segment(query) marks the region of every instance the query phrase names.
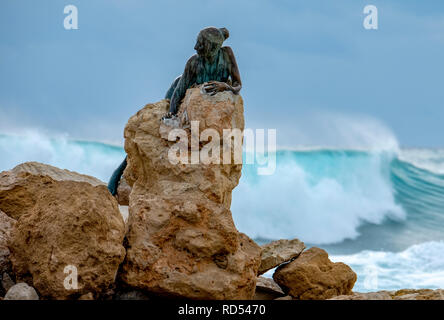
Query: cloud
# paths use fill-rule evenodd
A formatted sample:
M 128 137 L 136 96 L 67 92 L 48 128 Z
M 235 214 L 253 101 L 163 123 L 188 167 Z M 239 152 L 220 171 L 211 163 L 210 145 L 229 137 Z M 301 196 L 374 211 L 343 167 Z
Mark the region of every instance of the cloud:
M 74 1 L 79 8 L 79 30 L 70 32 L 62 28 L 63 14 L 60 4 L 48 1 L 33 7 L 32 2 L 21 0 L 14 1 L 6 0 L 2 5 L 0 24 L 1 46 L 0 73 L 0 101 L 14 101 L 13 121 L 18 125 L 38 126 L 68 133 L 74 137 L 90 135 L 91 140 L 120 133 L 111 139 L 118 139 L 128 117 L 144 104 L 161 99 L 173 78 L 183 71 L 186 60 L 193 52 L 194 41 L 199 29 L 208 25 L 226 26 L 232 34 L 225 44 L 232 46 L 238 61 L 244 86 L 241 92 L 245 100 L 246 120 L 268 126 L 269 119 L 282 115 L 279 127 L 291 126 L 298 117 L 314 108 L 344 113 L 355 111 L 381 119 L 396 132 L 403 144 L 442 145 L 437 136 L 442 135 L 442 125 L 435 119 L 444 118 L 443 93 L 440 87 L 444 28 L 442 15 L 444 5 L 439 2 L 419 6 L 419 1 L 373 1 L 379 9 L 380 30 L 368 32 L 362 26 L 364 1 L 343 1 L 339 3 L 322 1 L 286 1 L 272 2 L 264 0 L 253 1 L 157 1 Z M 424 107 L 434 117 L 424 117 L 421 112 Z M 32 32 L 36 24 L 42 32 Z M 418 132 L 412 132 L 411 127 L 418 127 Z

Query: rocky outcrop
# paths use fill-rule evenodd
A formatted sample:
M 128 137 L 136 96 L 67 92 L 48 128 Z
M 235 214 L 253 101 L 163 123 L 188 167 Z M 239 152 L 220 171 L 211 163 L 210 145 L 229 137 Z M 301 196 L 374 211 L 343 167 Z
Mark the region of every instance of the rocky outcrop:
M 10 269 L 10 262 L 9 258 L 10 252 L 8 245 L 12 230 L 15 225 L 16 221 L 8 216 L 0 210 L 0 275 L 6 272 Z
M 200 119 L 196 131 L 203 132 L 206 128 L 214 129 L 213 133 L 236 128 L 242 131 L 244 126 L 242 98 L 229 92 L 219 93 L 212 97 L 201 93 L 199 87 L 188 90 L 178 114 L 182 122 L 181 128 L 187 128 L 177 143 L 166 139 L 173 128 L 161 124 L 160 118 L 168 111 L 169 102 L 165 100 L 147 105 L 128 120 L 125 130 L 125 149 L 128 155 L 128 165 L 123 175 L 132 189 L 130 196 L 127 241 L 127 255 L 120 275 L 123 282 L 132 287 L 156 294 L 197 299 L 251 299 L 254 294 L 261 251 L 257 245 L 245 235 L 238 232 L 234 225 L 230 210 L 232 189 L 238 184 L 241 173 L 242 163 L 235 164 L 233 149 L 228 155 L 232 163 L 227 164 L 207 163 L 193 163 L 191 154 L 186 154 L 181 163 L 171 161 L 171 152 L 176 145 L 182 151 L 188 152 L 192 146 L 190 140 L 191 130 L 187 124 Z M 202 142 L 194 145 L 193 150 L 201 153 L 206 150 Z M 221 143 L 222 136 L 214 137 L 212 142 Z M 219 160 L 220 154 L 214 153 Z
M 85 182 L 93 186 L 105 185 L 103 182 L 93 177 L 57 168 L 52 166 L 34 162 L 27 162 L 17 166 L 13 169 L 9 171 L 0 172 L 0 210 L 4 211 L 8 216 L 17 220 L 21 215 L 26 214 L 32 209 L 42 189 L 44 189 L 49 180 L 60 181 L 81 182 Z
M 390 293 L 385 291 L 381 291 L 379 292 L 358 293 L 354 293 L 349 295 L 342 295 L 331 298 L 328 300 L 392 300 L 392 297 Z
M 238 129 L 243 130 L 244 126 L 243 101 L 240 95 L 235 95 L 229 91 L 220 92 L 214 96 L 202 93 L 201 87 L 188 90 L 183 102 L 178 113 L 182 126 L 187 127 L 191 121 L 198 121 L 200 134 L 204 130 L 210 129 L 214 130 L 222 137 L 225 129 Z
M 39 300 L 39 296 L 34 288 L 25 283 L 18 283 L 10 288 L 6 294 L 4 298 L 4 300 Z
M 329 300 L 444 300 L 444 290 L 440 289 L 433 290 L 429 289 L 403 289 L 396 291 L 384 291 L 361 293 L 354 293 L 350 295 L 343 295 L 332 298 Z
M 399 290 L 393 293 L 392 298 L 394 300 L 444 300 L 444 290 L 440 289 L 435 290 L 427 289 L 402 289 L 404 290 Z
M 297 299 L 310 300 L 321 300 L 331 298 L 335 296 L 351 294 L 353 286 L 356 281 L 357 277 L 351 268 L 343 263 L 334 263 L 329 260 L 327 252 L 319 248 L 313 247 L 308 250 L 303 252 L 298 258 L 287 264 L 278 267 L 273 276 L 274 279 L 286 293 Z
M 290 261 L 300 255 L 305 248 L 305 244 L 297 239 L 289 240 L 284 239 L 282 240 L 278 240 L 262 246 L 262 253 L 261 264 L 258 273 L 260 275 L 266 272 L 271 269 L 276 267 L 283 263 Z
M 0 204 L 7 214 L 18 219 L 12 231 L 9 246 L 12 266 L 17 278 L 33 285 L 43 297 L 61 299 L 74 298 L 90 292 L 99 293 L 113 285 L 119 264 L 123 261 L 125 251 L 122 245 L 125 229 L 124 223 L 116 201 L 101 182 L 94 178 L 36 163 L 26 163 L 0 175 Z M 65 281 L 69 275 L 74 276 L 74 267 L 77 272 L 78 288 L 73 287 L 73 279 L 66 288 Z
M 262 276 L 257 278 L 256 286 L 256 290 L 254 298 L 254 300 L 273 300 L 286 295 L 284 293 L 277 283 L 275 283 L 273 279 L 264 277 L 263 278 Z

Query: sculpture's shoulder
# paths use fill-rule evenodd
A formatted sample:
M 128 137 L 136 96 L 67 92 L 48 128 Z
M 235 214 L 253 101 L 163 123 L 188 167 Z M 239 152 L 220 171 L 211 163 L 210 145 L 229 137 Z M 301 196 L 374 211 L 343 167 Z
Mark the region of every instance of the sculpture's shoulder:
M 225 46 L 221 48 L 222 52 L 223 52 L 224 60 L 227 65 L 231 65 L 235 64 L 236 59 L 235 58 L 234 53 L 231 47 L 229 46 Z
M 187 66 L 191 67 L 196 65 L 198 64 L 199 56 L 196 54 L 193 55 L 189 58 L 187 62 Z
M 227 52 L 228 52 L 232 53 L 233 51 L 231 47 L 229 46 L 222 46 L 221 49 Z
M 197 54 L 195 54 L 189 58 L 186 64 L 184 74 L 187 74 L 188 76 L 192 76 L 196 74 L 196 70 L 198 69 L 199 62 L 199 58 Z
M 234 56 L 234 53 L 231 47 L 229 46 L 225 46 L 221 47 L 221 49 L 224 53 L 225 54 L 230 57 Z

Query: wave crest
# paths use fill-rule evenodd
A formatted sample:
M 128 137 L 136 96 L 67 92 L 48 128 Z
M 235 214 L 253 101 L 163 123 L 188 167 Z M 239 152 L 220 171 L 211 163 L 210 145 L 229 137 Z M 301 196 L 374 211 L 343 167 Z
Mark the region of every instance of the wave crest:
M 343 151 L 322 150 L 307 152 L 282 151 L 278 152 L 276 173 L 272 176 L 256 176 L 255 167 L 244 166 L 244 172 L 239 185 L 233 192 L 232 210 L 236 224 L 240 230 L 255 238 L 275 239 L 297 237 L 312 244 L 325 244 L 336 243 L 359 236 L 358 227 L 365 223 L 380 224 L 386 219 L 401 220 L 406 219 L 406 214 L 402 207 L 396 203 L 394 191 L 390 179 L 390 165 L 393 155 L 385 153 L 372 153 L 356 151 Z

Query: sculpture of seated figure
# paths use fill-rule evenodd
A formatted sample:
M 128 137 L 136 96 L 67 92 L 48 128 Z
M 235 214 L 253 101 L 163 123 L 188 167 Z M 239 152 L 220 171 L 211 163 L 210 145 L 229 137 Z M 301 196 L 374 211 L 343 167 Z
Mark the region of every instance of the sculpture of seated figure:
M 229 31 L 225 28 L 207 27 L 199 32 L 196 44 L 194 48 L 197 53 L 188 60 L 183 74 L 175 79 L 166 94 L 165 98 L 170 100 L 170 110 L 162 119 L 166 119 L 171 118 L 177 114 L 181 100 L 183 99 L 187 90 L 193 86 L 204 84 L 204 91 L 210 95 L 215 95 L 216 93 L 228 90 L 236 94 L 241 90 L 242 85 L 238 68 L 234 54 L 231 48 L 227 46 L 222 47 L 223 41 L 229 37 Z M 116 195 L 119 182 L 127 164 L 127 158 L 125 158 L 121 165 L 115 170 L 108 184 L 108 188 L 112 195 Z

